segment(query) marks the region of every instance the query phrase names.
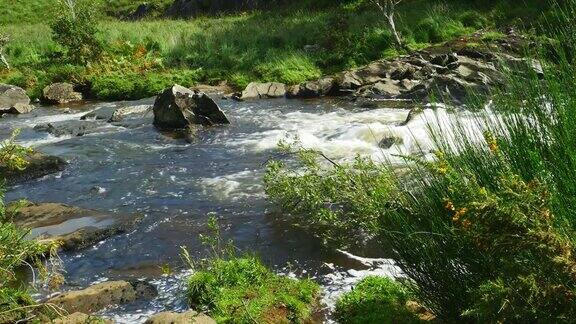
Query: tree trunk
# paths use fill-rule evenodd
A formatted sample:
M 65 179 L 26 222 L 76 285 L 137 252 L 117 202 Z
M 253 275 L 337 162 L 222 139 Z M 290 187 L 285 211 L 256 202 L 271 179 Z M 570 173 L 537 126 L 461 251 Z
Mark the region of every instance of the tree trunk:
M 0 50 L 0 61 L 5 65 L 8 70 L 10 70 L 10 66 L 4 55 L 4 54 L 2 50 Z
M 403 43 L 399 34 L 396 28 L 394 19 L 394 15 L 392 12 L 391 14 L 387 16 L 390 29 L 392 31 L 396 44 L 399 48 L 406 48 Z

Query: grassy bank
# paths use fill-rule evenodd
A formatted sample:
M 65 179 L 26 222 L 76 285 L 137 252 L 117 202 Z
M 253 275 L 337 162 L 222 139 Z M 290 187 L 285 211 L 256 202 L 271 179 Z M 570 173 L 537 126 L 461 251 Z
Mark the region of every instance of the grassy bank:
M 34 241 L 30 241 L 25 238 L 27 231 L 14 225 L 12 217 L 15 213 L 6 210 L 3 202 L 4 186 L 4 176 L 0 173 L 0 323 L 12 323 L 24 318 L 35 320 L 46 314 L 54 314 L 58 311 L 43 305 L 37 305 L 30 295 L 30 288 L 28 283 L 21 280 L 17 275 L 25 269 L 32 268 L 41 274 L 43 279 L 47 278 L 47 273 L 43 261 L 43 257 L 53 255 L 57 247 L 53 244 L 41 244 Z M 27 154 L 28 150 L 13 143 L 13 138 L 0 142 L 0 165 L 11 168 L 24 169 L 27 164 L 23 157 Z
M 475 122 L 486 125 L 486 133 L 472 135 L 466 131 L 470 126 L 458 121 L 455 125 L 431 127 L 430 131 L 438 148 L 431 162 L 407 156 L 407 168 L 401 173 L 390 170 L 387 165 L 360 159 L 352 164 L 334 165 L 322 162 L 322 156 L 310 150 L 298 150 L 303 169 L 290 169 L 280 162 L 271 162 L 266 179 L 268 194 L 293 222 L 339 246 L 361 245 L 368 241 L 377 242 L 395 259 L 414 285 L 412 291 L 421 303 L 445 322 L 572 323 L 576 315 L 575 232 L 575 135 L 576 95 L 568 90 L 576 86 L 576 65 L 572 54 L 575 41 L 572 20 L 576 13 L 576 2 L 567 1 L 555 11 L 557 19 L 546 27 L 559 42 L 553 50 L 557 57 L 555 64 L 546 66 L 543 81 L 531 72 L 513 70 L 508 81 L 509 87 L 505 93 L 496 93 L 493 100 L 500 119 L 491 118 L 494 111 L 481 110 Z M 455 141 L 449 144 L 444 136 L 448 132 L 456 132 Z
M 260 11 L 220 17 L 207 17 L 184 21 L 150 19 L 136 22 L 120 22 L 106 12 L 127 10 L 136 4 L 125 2 L 112 2 L 98 9 L 99 29 L 98 37 L 104 43 L 104 51 L 99 58 L 84 65 L 65 61 L 66 50 L 52 40 L 49 21 L 41 20 L 31 12 L 50 12 L 54 6 L 51 2 L 37 0 L 30 2 L 16 1 L 6 14 L 0 24 L 0 28 L 12 38 L 6 49 L 8 59 L 14 67 L 11 71 L 0 70 L 0 81 L 25 87 L 36 98 L 44 86 L 54 81 L 69 81 L 86 86 L 92 96 L 99 99 L 132 99 L 154 95 L 158 90 L 175 81 L 190 86 L 196 83 L 215 83 L 226 80 L 233 86 L 241 89 L 250 81 L 276 81 L 293 84 L 364 64 L 376 59 L 398 55 L 392 36 L 380 14 L 365 1 L 344 1 L 324 6 L 304 1 L 266 11 Z M 409 47 L 415 49 L 438 43 L 485 28 L 497 28 L 513 24 L 523 26 L 547 8 L 545 2 L 529 0 L 527 6 L 514 6 L 505 1 L 488 1 L 481 4 L 471 4 L 467 1 L 441 1 L 407 0 L 399 7 L 397 20 L 398 28 Z

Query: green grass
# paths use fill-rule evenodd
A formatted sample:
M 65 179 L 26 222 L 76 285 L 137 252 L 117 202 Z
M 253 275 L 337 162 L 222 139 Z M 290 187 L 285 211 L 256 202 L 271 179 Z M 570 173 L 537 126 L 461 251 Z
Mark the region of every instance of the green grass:
M 278 7 L 271 11 L 257 11 L 236 15 L 213 17 L 200 17 L 193 20 L 161 20 L 153 19 L 135 22 L 122 22 L 110 17 L 108 11 L 125 11 L 137 5 L 133 2 L 113 1 L 100 8 L 102 15 L 99 36 L 106 45 L 104 57 L 86 66 L 76 67 L 73 76 L 66 75 L 71 69 L 63 59 L 63 50 L 52 39 L 48 21 L 38 20 L 33 12 L 49 12 L 54 5 L 45 0 L 21 1 L 10 0 L 14 5 L 0 9 L 5 11 L 0 26 L 12 39 L 6 50 L 8 60 L 14 67 L 13 71 L 0 70 L 0 81 L 25 87 L 33 97 L 37 97 L 44 86 L 54 81 L 70 81 L 90 87 L 93 82 L 101 84 L 92 94 L 99 99 L 132 99 L 156 94 L 158 85 L 166 85 L 179 79 L 181 71 L 195 71 L 193 79 L 189 73 L 184 79 L 189 83 L 217 83 L 224 80 L 239 88 L 252 81 L 277 81 L 293 84 L 361 65 L 380 58 L 388 58 L 402 53 L 396 50 L 391 36 L 381 15 L 366 3 L 359 1 L 346 1 L 324 5 L 304 1 Z M 494 28 L 512 23 L 515 18 L 522 17 L 530 21 L 533 14 L 531 10 L 517 11 L 510 16 L 502 16 L 498 10 L 505 1 L 489 1 L 483 4 L 471 4 L 467 1 L 409 0 L 400 5 L 397 19 L 398 29 L 409 46 L 416 49 L 471 33 L 480 28 Z M 103 84 L 113 86 L 117 75 L 132 81 L 134 72 L 150 81 L 133 87 L 122 93 L 112 88 L 102 89 Z M 126 44 L 136 48 L 140 46 L 146 48 L 148 63 L 133 59 L 133 53 L 126 52 Z M 318 50 L 304 51 L 305 45 L 318 45 Z M 544 6 L 529 0 L 531 9 Z M 157 0 L 158 5 L 167 1 Z
M 346 293 L 337 301 L 335 313 L 335 318 L 342 324 L 366 324 L 377 323 L 381 324 L 404 323 L 420 323 L 420 320 L 406 308 L 406 304 L 409 300 L 410 296 L 409 290 L 401 284 L 389 278 L 383 277 L 370 276 L 363 279 L 355 285 L 352 291 Z
M 209 220 L 207 226 L 209 235 L 200 235 L 201 242 L 209 248 L 210 254 L 209 258 L 196 262 L 191 258 L 187 250 L 183 250 L 182 256 L 195 273 L 187 280 L 187 295 L 189 304 L 193 309 L 205 311 L 219 323 L 308 323 L 318 309 L 319 287 L 315 282 L 309 279 L 298 280 L 276 274 L 264 266 L 260 259 L 255 256 L 246 254 L 238 255 L 236 250 L 231 241 L 226 243 L 222 242 L 220 228 L 217 220 L 213 215 Z
M 208 266 L 192 275 L 188 281 L 187 295 L 190 305 L 195 309 L 209 310 L 210 316 L 220 323 L 289 323 L 302 323 L 311 318 L 318 297 L 319 289 L 318 285 L 310 280 L 298 280 L 274 274 L 263 265 L 257 258 L 248 256 L 246 257 L 236 257 L 228 260 L 218 259 L 212 260 Z
M 445 322 L 502 322 L 515 323 L 538 322 L 571 323 L 576 315 L 575 293 L 576 237 L 576 154 L 576 123 L 576 94 L 567 90 L 576 87 L 576 66 L 573 53 L 576 42 L 572 18 L 576 13 L 576 2 L 570 0 L 557 9 L 555 24 L 541 26 L 558 42 L 532 48 L 534 54 L 555 52 L 555 62 L 545 64 L 545 78 L 541 81 L 533 72 L 512 66 L 505 91 L 495 92 L 492 99 L 501 119 L 490 118 L 491 112 L 480 108 L 476 122 L 488 124 L 485 134 L 470 135 L 463 122 L 450 126 L 456 137 L 455 142 L 447 143 L 443 135 L 450 131 L 441 127 L 429 129 L 438 149 L 433 162 L 407 157 L 407 167 L 398 172 L 368 160 L 335 166 L 322 162 L 323 158 L 315 152 L 298 149 L 302 169 L 289 168 L 279 162 L 271 163 L 265 179 L 269 196 L 282 210 L 289 220 L 334 244 L 349 246 L 356 243 L 376 242 L 393 257 L 417 288 L 415 298 Z

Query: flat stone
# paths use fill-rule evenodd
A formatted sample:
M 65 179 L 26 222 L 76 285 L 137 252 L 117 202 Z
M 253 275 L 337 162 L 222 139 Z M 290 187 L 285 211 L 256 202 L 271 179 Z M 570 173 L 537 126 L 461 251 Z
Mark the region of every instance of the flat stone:
M 88 314 L 98 311 L 110 306 L 125 304 L 133 302 L 142 297 L 138 295 L 133 283 L 126 281 L 110 281 L 94 285 L 81 290 L 65 292 L 48 300 L 47 302 L 61 308 L 70 313 L 74 313 L 78 312 Z
M 251 82 L 242 93 L 241 98 L 242 100 L 265 99 L 276 98 L 280 98 L 285 97 L 287 92 L 286 85 L 281 83 L 273 82 L 263 83 Z
M 195 311 L 191 310 L 183 313 L 163 312 L 155 315 L 148 319 L 144 324 L 215 324 L 216 321 L 204 314 L 200 314 Z
M 93 132 L 99 127 L 98 123 L 92 121 L 80 120 L 70 120 L 66 121 L 62 121 L 36 125 L 33 129 L 40 132 L 46 132 L 51 134 L 57 137 L 66 136 L 83 136 Z
M 18 203 L 12 203 L 8 205 L 7 210 L 13 217 L 15 223 L 24 228 L 31 229 L 28 238 L 46 242 L 58 242 L 63 250 L 74 251 L 88 247 L 106 238 L 119 234 L 125 233 L 133 228 L 139 217 L 131 215 L 119 215 L 75 207 L 59 203 L 39 203 L 25 202 L 24 204 Z

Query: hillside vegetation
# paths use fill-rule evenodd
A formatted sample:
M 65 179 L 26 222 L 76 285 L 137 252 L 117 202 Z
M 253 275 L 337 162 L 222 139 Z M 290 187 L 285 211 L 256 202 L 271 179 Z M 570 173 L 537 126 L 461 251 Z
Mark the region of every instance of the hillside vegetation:
M 142 21 L 129 22 L 116 19 L 137 6 L 140 2 L 122 1 L 107 1 L 90 5 L 96 10 L 98 36 L 103 45 L 103 51 L 99 57 L 81 64 L 66 59 L 66 50 L 53 40 L 50 25 L 62 10 L 53 1 L 43 0 L 24 1 L 8 0 L 11 5 L 0 8 L 0 30 L 12 37 L 6 49 L 6 54 L 13 70 L 0 69 L 0 81 L 24 87 L 32 97 L 38 97 L 42 88 L 51 82 L 66 81 L 80 85 L 89 96 L 100 99 L 134 99 L 153 95 L 169 84 L 176 82 L 189 86 L 199 83 L 213 84 L 224 81 L 239 89 L 252 81 L 276 81 L 293 84 L 367 63 L 377 59 L 396 56 L 399 52 L 382 16 L 366 1 L 317 2 L 299 1 L 267 11 L 258 11 L 226 16 L 196 18 L 191 20 L 167 20 L 155 15 Z M 399 31 L 411 49 L 418 49 L 482 29 L 495 29 L 514 24 L 524 27 L 548 7 L 545 2 L 532 0 L 525 6 L 514 5 L 507 1 L 487 1 L 471 4 L 467 1 L 405 0 L 398 9 L 397 22 Z M 168 4 L 165 0 L 151 1 L 161 9 Z

